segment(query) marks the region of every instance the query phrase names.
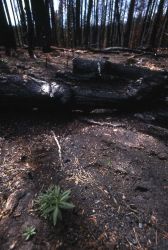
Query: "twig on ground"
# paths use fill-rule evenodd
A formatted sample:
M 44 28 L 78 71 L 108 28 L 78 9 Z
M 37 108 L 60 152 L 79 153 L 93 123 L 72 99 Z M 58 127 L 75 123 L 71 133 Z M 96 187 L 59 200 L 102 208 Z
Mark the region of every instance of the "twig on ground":
M 54 132 L 55 131 L 51 131 L 51 132 L 56 143 L 58 148 L 59 158 L 61 166 L 62 168 L 63 166 L 62 153 L 61 147 L 59 142 Z
M 132 250 L 132 245 L 133 245 L 127 238 L 126 236 L 125 238 L 129 245 L 130 249 L 131 250 Z
M 157 228 L 155 234 L 155 240 L 156 248 L 157 250 L 158 242 L 158 235 Z
M 138 239 L 138 236 L 134 227 L 133 230 L 135 237 L 136 240 L 140 249 L 142 249 L 142 247 Z
M 116 123 L 102 122 L 95 121 L 91 119 L 83 118 L 78 119 L 83 122 L 84 122 L 95 125 L 102 126 L 115 127 L 113 128 L 120 127 L 126 127 L 126 125 L 122 123 Z

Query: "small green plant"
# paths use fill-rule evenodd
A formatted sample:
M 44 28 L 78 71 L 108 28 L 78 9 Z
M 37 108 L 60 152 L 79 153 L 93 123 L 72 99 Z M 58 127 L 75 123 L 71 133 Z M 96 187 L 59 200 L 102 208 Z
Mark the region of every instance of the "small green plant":
M 40 212 L 42 216 L 46 219 L 47 219 L 51 220 L 54 226 L 56 225 L 58 219 L 62 220 L 62 209 L 70 209 L 74 208 L 74 205 L 73 204 L 69 202 L 71 190 L 62 191 L 60 187 L 58 186 L 51 186 L 46 192 L 39 194 L 39 195 L 35 202 L 37 204 L 37 208 Z
M 113 165 L 112 164 L 112 160 L 111 159 L 107 159 L 106 165 L 107 164 L 109 166 Z
M 32 226 L 27 227 L 24 231 L 23 234 L 23 236 L 24 236 L 26 241 L 33 237 L 35 234 L 36 236 L 36 228 Z

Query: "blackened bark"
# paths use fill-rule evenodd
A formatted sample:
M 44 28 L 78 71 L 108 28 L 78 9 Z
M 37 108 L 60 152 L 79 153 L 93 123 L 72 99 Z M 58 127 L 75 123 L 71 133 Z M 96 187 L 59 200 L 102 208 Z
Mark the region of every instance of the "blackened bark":
M 64 18 L 63 16 L 64 14 L 63 6 L 64 8 L 63 3 L 61 0 L 59 3 L 58 15 L 59 17 L 58 21 L 59 19 L 59 43 L 60 45 L 64 45 L 65 46 L 64 30 L 64 20 L 63 22 Z
M 52 109 L 58 110 L 62 109 L 77 110 L 81 109 L 82 110 L 100 108 L 115 108 L 129 111 L 143 109 L 148 109 L 152 105 L 156 105 L 160 102 L 160 98 L 165 94 L 165 88 L 167 84 L 167 76 L 163 76 L 162 74 L 152 76 L 144 77 L 143 78 L 133 82 L 128 81 L 127 85 L 121 86 L 119 84 L 117 89 L 104 85 L 91 86 L 90 84 L 80 86 L 78 85 L 74 85 L 51 83 L 30 77 L 24 80 L 21 76 L 13 75 L 0 76 L 0 107 L 3 111 L 7 109 L 16 111 L 20 109 L 24 110 L 36 108 L 49 111 Z
M 45 29 L 44 14 L 44 7 L 45 9 L 44 1 L 42 0 L 37 1 L 31 0 L 32 11 L 33 17 L 35 23 L 36 35 L 36 45 L 41 46 L 43 45 L 43 38 Z
M 107 17 L 106 19 L 107 14 L 107 10 L 108 0 L 106 0 L 104 3 L 103 7 L 102 5 L 102 18 L 101 23 L 101 27 L 100 31 L 101 29 L 100 40 L 100 46 L 101 48 L 106 46 L 106 21 Z
M 85 38 L 85 45 L 86 47 L 90 47 L 89 41 L 90 35 L 90 23 L 91 15 L 93 4 L 93 0 L 89 0 L 88 7 L 87 18 L 86 23 Z
M 160 24 L 161 24 L 161 20 L 163 13 L 163 9 L 165 1 L 166 0 L 160 0 L 157 13 L 156 16 L 153 28 L 150 41 L 150 45 L 154 48 L 156 48 L 158 45 L 159 40 L 158 37 L 159 33 L 158 35 Z
M 57 29 L 56 17 L 55 13 L 53 0 L 50 1 L 51 14 L 52 28 L 52 40 L 53 44 L 58 45 Z
M 43 47 L 43 51 L 46 52 L 50 51 L 51 30 L 50 24 L 49 7 L 49 2 L 46 0 L 45 1 L 41 0 L 37 1 L 31 0 L 32 10 L 33 19 L 35 24 L 36 34 L 36 42 L 38 46 L 42 46 Z
M 121 32 L 120 21 L 120 17 L 119 4 L 119 0 L 117 0 L 116 3 L 116 13 L 117 27 L 118 34 L 117 39 L 118 37 L 117 41 L 118 39 L 117 44 L 121 45 Z
M 5 46 L 6 54 L 6 55 L 10 56 L 11 51 L 12 47 L 14 49 L 16 49 L 16 44 L 14 32 L 12 27 L 9 22 L 9 24 L 8 24 L 5 13 L 4 6 L 2 0 L 0 0 L 0 35 L 0 44 Z
M 14 25 L 15 29 L 14 28 L 15 37 L 17 38 L 17 42 L 20 46 L 19 32 L 18 31 L 17 23 L 15 15 L 15 10 L 13 4 L 14 3 L 10 0 L 11 6 L 11 10 L 13 14 L 14 21 Z M 9 21 L 11 17 L 10 16 L 9 14 Z M 8 10 L 8 7 L 6 7 L 6 10 Z
M 50 10 L 49 1 L 51 0 L 45 0 L 45 11 L 44 9 L 45 13 L 44 11 L 45 14 L 43 18 L 44 18 L 45 22 L 45 35 L 42 37 L 44 38 L 43 41 L 43 52 L 50 52 L 51 38 L 51 33 L 50 18 Z
M 149 0 L 148 3 L 147 8 L 144 19 L 142 25 L 141 33 L 140 38 L 140 42 L 142 46 L 144 42 L 144 37 L 146 29 L 147 22 L 150 8 L 151 8 L 152 2 L 152 0 Z
M 26 19 L 24 11 L 23 6 L 22 0 L 17 0 L 18 8 L 20 16 L 21 24 L 22 33 L 22 37 L 23 43 L 26 43 L 27 32 Z
M 53 108 L 57 109 L 62 108 L 69 104 L 71 96 L 70 89 L 68 85 L 64 84 L 60 85 L 55 83 L 49 83 L 35 78 L 27 77 L 27 79 L 23 79 L 23 77 L 18 75 L 8 75 L 2 76 L 1 74 L 0 79 L 0 109 L 19 110 L 27 110 L 35 108 L 47 109 L 49 110 Z
M 81 0 L 76 0 L 76 31 L 75 29 L 76 35 L 76 44 L 78 47 L 81 43 L 81 31 L 80 22 L 81 24 L 80 20 L 81 12 L 80 14 L 81 6 Z
M 133 17 L 135 5 L 135 0 L 131 0 L 129 9 L 127 22 L 126 27 L 125 37 L 124 41 L 124 45 L 125 47 L 129 47 L 130 37 L 132 24 L 133 22 Z
M 34 56 L 33 52 L 34 46 L 34 27 L 33 23 L 32 16 L 29 3 L 29 0 L 24 0 L 25 4 L 25 7 L 27 19 L 27 25 L 28 29 L 27 33 L 28 37 L 28 51 L 30 56 L 32 57 Z
M 119 4 L 119 0 L 115 0 L 114 11 L 113 23 L 112 38 L 112 44 L 113 44 L 117 45 L 116 44 L 120 45 L 121 43 L 121 36 L 120 21 L 120 17 Z
M 119 64 L 113 63 L 109 61 L 104 60 L 88 60 L 80 58 L 75 58 L 73 61 L 73 71 L 74 75 L 81 75 L 92 76 L 93 80 L 95 78 L 100 78 L 98 79 L 104 78 L 104 76 L 118 77 L 118 78 L 123 79 L 130 79 L 135 80 L 140 78 L 153 76 L 153 78 L 158 75 L 162 75 L 163 77 L 168 76 L 168 72 L 152 71 L 146 68 L 142 68 L 135 66 L 128 66 L 123 64 Z
M 67 0 L 67 36 L 68 34 L 67 41 L 67 46 L 70 47 L 74 47 L 74 26 L 73 19 L 74 13 L 72 0 Z

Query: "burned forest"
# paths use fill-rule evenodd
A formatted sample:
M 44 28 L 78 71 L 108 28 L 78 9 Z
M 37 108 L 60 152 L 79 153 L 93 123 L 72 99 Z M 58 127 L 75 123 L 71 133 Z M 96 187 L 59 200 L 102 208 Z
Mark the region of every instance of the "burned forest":
M 168 50 L 168 0 L 26 0 L 0 0 L 0 250 L 56 250 L 86 249 L 105 250 L 167 250 L 168 246 Z

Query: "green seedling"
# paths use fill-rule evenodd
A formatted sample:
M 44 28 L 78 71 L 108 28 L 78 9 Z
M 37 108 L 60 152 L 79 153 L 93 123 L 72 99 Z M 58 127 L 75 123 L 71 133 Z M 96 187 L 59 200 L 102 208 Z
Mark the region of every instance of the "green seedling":
M 110 159 L 107 160 L 107 165 L 110 166 L 112 165 L 112 160 Z
M 23 235 L 24 236 L 26 241 L 33 237 L 35 234 L 36 236 L 36 228 L 32 226 L 31 226 L 29 227 L 28 227 L 24 230 Z
M 59 186 L 51 186 L 46 192 L 39 194 L 35 202 L 37 204 L 37 208 L 40 212 L 42 216 L 46 219 L 47 219 L 51 220 L 54 226 L 57 224 L 58 219 L 62 220 L 62 210 L 65 209 L 73 209 L 74 207 L 74 205 L 70 202 L 69 202 L 71 190 L 64 191 L 63 192 Z

